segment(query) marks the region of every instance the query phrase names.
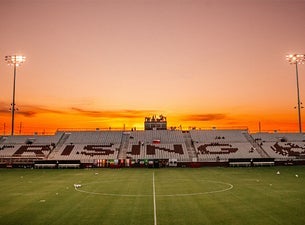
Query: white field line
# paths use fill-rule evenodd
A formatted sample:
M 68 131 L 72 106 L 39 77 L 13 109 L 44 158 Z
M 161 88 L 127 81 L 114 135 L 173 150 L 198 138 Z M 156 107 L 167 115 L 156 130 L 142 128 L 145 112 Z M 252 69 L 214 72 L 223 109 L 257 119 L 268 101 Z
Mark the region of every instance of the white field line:
M 230 190 L 233 189 L 233 185 L 232 184 L 219 181 L 203 180 L 211 183 L 215 183 L 227 185 L 227 188 L 211 191 L 202 192 L 190 193 L 167 194 L 162 194 L 156 195 L 155 191 L 154 172 L 153 175 L 153 194 L 120 194 L 110 193 L 96 192 L 88 191 L 81 189 L 85 186 L 86 186 L 99 183 L 104 183 L 102 182 L 94 182 L 86 184 L 83 184 L 81 188 L 75 187 L 74 186 L 75 191 L 81 192 L 83 193 L 95 195 L 110 196 L 129 197 L 149 197 L 153 196 L 154 199 L 154 201 L 156 196 L 161 197 L 175 197 L 203 195 L 217 193 L 225 192 Z
M 156 199 L 155 188 L 155 184 L 154 171 L 153 174 L 153 197 L 154 211 L 154 225 L 157 225 L 157 221 L 156 206 Z

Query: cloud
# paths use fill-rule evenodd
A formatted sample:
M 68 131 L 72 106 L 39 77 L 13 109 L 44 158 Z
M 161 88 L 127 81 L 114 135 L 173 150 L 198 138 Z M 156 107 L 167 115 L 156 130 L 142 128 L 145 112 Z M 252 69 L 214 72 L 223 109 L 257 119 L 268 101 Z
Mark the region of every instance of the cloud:
M 18 107 L 15 111 L 15 114 L 22 115 L 26 117 L 34 117 L 37 113 L 37 112 L 29 110 L 25 110 L 19 111 Z M 1 108 L 0 111 L 1 114 L 7 115 L 11 114 L 11 110 L 5 108 Z
M 34 117 L 38 114 L 45 113 L 56 113 L 58 114 L 67 113 L 66 111 L 60 110 L 49 109 L 49 108 L 43 106 L 27 105 L 22 105 L 18 107 L 16 107 L 16 114 L 22 115 L 26 117 Z M 2 104 L 2 106 L 0 108 L 0 113 L 3 114 L 11 114 L 11 112 L 10 108 L 8 104 Z M 4 107 L 3 105 L 8 105 L 8 107 Z
M 72 107 L 69 109 L 53 109 L 45 106 L 33 105 L 19 105 L 16 109 L 16 114 L 21 115 L 27 117 L 34 117 L 44 113 L 59 114 L 67 115 L 72 114 L 77 115 L 98 118 L 96 117 L 103 118 L 136 118 L 143 117 L 143 118 L 152 114 L 156 114 L 159 112 L 155 110 L 131 110 L 127 109 L 123 110 L 90 110 L 78 107 Z M 9 107 L 10 105 L 2 102 L 0 109 L 0 113 L 7 115 L 11 114 Z
M 20 114 L 26 117 L 33 117 L 38 113 L 34 111 L 21 111 L 17 113 Z
M 68 112 L 63 110 L 51 109 L 46 107 L 40 106 L 24 106 L 25 109 L 30 109 L 34 112 L 33 113 L 37 114 L 40 113 L 50 113 L 63 114 Z
M 0 113 L 3 114 L 9 113 L 11 112 L 7 109 L 3 107 L 0 108 Z
M 76 112 L 82 115 L 92 117 L 112 118 L 135 118 L 144 117 L 148 116 L 157 112 L 156 110 L 88 110 L 80 108 L 72 107 L 71 109 Z
M 190 115 L 185 115 L 181 117 L 181 120 L 184 121 L 209 121 L 222 120 L 227 118 L 227 115 L 225 114 L 188 114 Z

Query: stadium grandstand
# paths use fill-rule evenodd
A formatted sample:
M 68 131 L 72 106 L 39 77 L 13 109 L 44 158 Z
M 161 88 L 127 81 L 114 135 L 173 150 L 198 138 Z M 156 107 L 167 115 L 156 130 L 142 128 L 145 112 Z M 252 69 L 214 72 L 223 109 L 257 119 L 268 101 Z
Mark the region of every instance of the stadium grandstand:
M 305 164 L 305 135 L 298 133 L 249 133 L 247 129 L 218 129 L 214 128 L 209 130 L 201 130 L 197 129 L 187 130 L 158 129 L 122 131 L 101 130 L 87 131 L 58 131 L 53 135 L 28 135 L 0 136 L 0 167 L 6 167 L 64 168 L 101 167 L 160 167 L 171 166 L 198 167 L 207 165 L 216 166 L 264 166 Z

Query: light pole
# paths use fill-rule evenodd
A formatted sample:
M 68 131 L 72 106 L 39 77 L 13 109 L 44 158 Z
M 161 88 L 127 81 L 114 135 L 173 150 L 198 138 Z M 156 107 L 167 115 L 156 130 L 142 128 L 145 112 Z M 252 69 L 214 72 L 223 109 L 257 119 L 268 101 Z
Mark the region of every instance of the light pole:
M 301 114 L 301 104 L 299 91 L 299 87 L 298 70 L 298 64 L 304 64 L 305 60 L 305 55 L 303 54 L 288 54 L 290 55 L 286 55 L 286 60 L 291 64 L 295 64 L 296 66 L 296 73 L 297 91 L 297 98 L 298 116 L 299 128 L 299 132 L 302 133 L 302 129 Z
M 13 88 L 13 98 L 11 112 L 12 110 L 12 123 L 11 134 L 13 137 L 14 133 L 14 125 L 15 107 L 15 91 L 16 73 L 17 67 L 21 65 L 25 60 L 25 56 L 19 55 L 11 55 L 9 56 L 5 56 L 5 61 L 9 64 L 7 65 L 12 65 L 14 67 L 14 71 Z

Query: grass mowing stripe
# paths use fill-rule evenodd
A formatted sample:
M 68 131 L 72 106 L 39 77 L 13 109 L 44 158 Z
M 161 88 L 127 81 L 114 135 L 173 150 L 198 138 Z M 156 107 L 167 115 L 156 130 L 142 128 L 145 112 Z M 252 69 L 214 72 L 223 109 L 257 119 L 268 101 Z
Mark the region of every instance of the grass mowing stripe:
M 157 225 L 157 221 L 156 208 L 156 201 L 155 186 L 155 182 L 154 171 L 153 174 L 153 197 L 154 211 L 154 225 Z

